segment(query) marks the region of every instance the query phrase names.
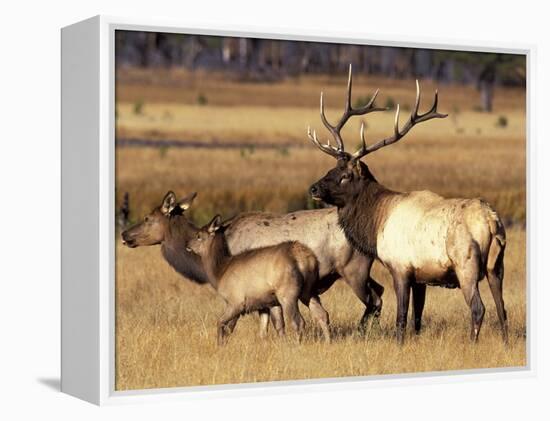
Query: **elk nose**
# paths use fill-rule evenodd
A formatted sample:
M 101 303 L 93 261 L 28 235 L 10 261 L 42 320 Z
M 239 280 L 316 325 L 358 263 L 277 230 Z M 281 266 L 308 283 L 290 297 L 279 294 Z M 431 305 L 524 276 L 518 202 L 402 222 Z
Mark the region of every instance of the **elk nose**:
M 311 195 L 316 195 L 318 192 L 318 188 L 315 184 L 310 187 L 309 191 Z
M 126 231 L 125 231 L 121 233 L 121 238 L 123 246 L 124 245 L 129 245 L 130 241 L 130 239 L 129 239 Z

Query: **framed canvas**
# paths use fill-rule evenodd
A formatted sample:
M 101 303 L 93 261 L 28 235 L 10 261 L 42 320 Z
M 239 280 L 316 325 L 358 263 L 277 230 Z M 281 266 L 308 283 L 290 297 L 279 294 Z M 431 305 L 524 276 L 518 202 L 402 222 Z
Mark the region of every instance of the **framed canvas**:
M 62 28 L 62 391 L 97 404 L 164 399 L 279 392 L 416 383 L 525 376 L 534 373 L 534 358 L 530 351 L 533 284 L 528 276 L 531 236 L 529 107 L 532 46 L 464 45 L 454 42 L 380 38 L 363 34 L 287 32 L 268 28 L 210 27 L 99 16 Z

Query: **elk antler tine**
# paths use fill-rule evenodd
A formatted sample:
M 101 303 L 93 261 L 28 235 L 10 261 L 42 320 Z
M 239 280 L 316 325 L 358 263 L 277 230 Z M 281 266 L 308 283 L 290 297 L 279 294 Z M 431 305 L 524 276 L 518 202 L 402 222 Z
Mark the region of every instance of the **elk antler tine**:
M 433 104 L 429 111 L 425 113 L 416 116 L 415 119 L 423 121 L 428 120 L 432 118 L 443 118 L 447 117 L 447 114 L 444 114 L 437 112 L 438 100 L 438 93 L 437 88 L 435 91 Z
M 395 137 L 399 137 L 400 133 L 399 132 L 399 122 L 400 110 L 400 106 L 398 103 L 395 116 L 394 127 L 394 135 Z
M 320 101 L 320 113 L 321 119 L 323 123 L 328 130 L 331 131 L 332 129 L 332 127 L 328 121 L 325 115 L 324 106 L 324 97 L 323 92 L 321 92 Z
M 320 102 L 320 114 L 322 123 L 330 133 L 333 139 L 336 143 L 335 147 L 329 141 L 326 145 L 319 143 L 315 130 L 312 135 L 310 128 L 307 135 L 314 144 L 325 153 L 335 156 L 336 158 L 351 157 L 349 153 L 345 152 L 343 140 L 341 134 L 341 130 L 351 117 L 355 116 L 364 115 L 372 112 L 388 110 L 387 107 L 380 108 L 375 106 L 375 101 L 379 93 L 379 89 L 376 90 L 366 105 L 353 109 L 352 102 L 353 68 L 350 62 L 348 73 L 348 79 L 345 108 L 343 114 L 335 125 L 330 124 L 325 114 L 324 94 L 321 91 Z M 368 149 L 364 146 L 353 155 L 354 159 L 359 158 L 372 151 L 381 147 L 377 144 Z M 397 119 L 399 115 L 399 108 L 397 111 Z M 403 130 L 408 130 L 408 124 Z M 362 132 L 364 137 L 364 127 L 363 125 Z M 412 120 L 411 125 L 417 121 Z
M 315 130 L 314 129 L 312 133 L 310 126 L 308 126 L 308 133 L 307 133 L 310 140 L 314 143 L 318 143 Z
M 311 140 L 313 140 L 312 134 L 310 126 L 308 126 L 307 131 L 308 138 Z
M 379 93 L 379 89 L 377 89 L 374 93 L 371 98 L 367 104 L 364 108 L 367 109 L 372 107 Z
M 358 160 L 362 158 L 366 154 L 368 150 L 366 141 L 365 136 L 365 124 L 362 120 L 360 128 L 360 133 L 361 145 L 359 148 L 351 157 L 354 160 Z
M 346 106 L 346 110 L 352 109 L 351 108 L 351 101 L 352 81 L 352 65 L 350 62 L 349 69 L 348 80 L 347 91 Z
M 448 114 L 442 113 L 437 112 L 438 98 L 438 91 L 436 88 L 435 92 L 434 107 L 433 106 L 434 111 L 438 118 L 444 118 L 448 116 Z
M 413 110 L 413 111 L 411 114 L 411 118 L 415 118 L 418 116 L 418 112 L 420 103 L 420 87 L 418 79 L 416 79 L 416 95 L 415 104 Z
M 425 113 L 420 114 L 418 113 L 421 97 L 421 92 L 419 83 L 416 79 L 416 86 L 417 88 L 416 97 L 413 109 L 409 118 L 400 130 L 399 126 L 400 108 L 399 103 L 397 106 L 394 123 L 394 134 L 375 143 L 366 148 L 362 156 L 369 154 L 394 143 L 401 139 L 416 125 L 425 121 L 436 118 L 443 118 L 447 117 L 447 114 L 437 113 L 438 97 L 438 93 L 436 89 L 434 102 L 430 110 Z
M 360 132 L 360 136 L 362 144 L 362 150 L 365 150 L 367 147 L 367 145 L 365 137 L 365 126 L 364 122 L 361 122 Z
M 311 127 L 309 125 L 307 131 L 308 137 L 312 143 L 322 151 L 334 157 L 338 158 L 340 153 L 340 151 L 329 144 L 326 146 L 322 145 L 319 141 L 317 137 L 316 132 L 315 130 L 311 131 Z
M 430 110 L 420 116 L 421 117 L 426 117 L 432 114 L 438 115 L 437 114 L 438 96 L 438 92 L 436 88 L 434 96 L 434 101 Z

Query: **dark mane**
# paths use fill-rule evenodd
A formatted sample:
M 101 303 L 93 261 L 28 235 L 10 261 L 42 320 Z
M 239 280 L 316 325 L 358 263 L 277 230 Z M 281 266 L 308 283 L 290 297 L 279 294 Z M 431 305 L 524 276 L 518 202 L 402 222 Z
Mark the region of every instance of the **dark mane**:
M 366 180 L 364 187 L 354 200 L 338 210 L 339 223 L 346 237 L 353 247 L 367 255 L 377 257 L 377 244 L 376 244 L 378 229 L 385 219 L 388 200 L 399 193 L 390 190 L 374 181 Z
M 209 283 L 200 256 L 186 250 L 188 241 L 195 235 L 198 229 L 192 224 L 182 215 L 174 215 L 170 217 L 170 226 L 168 238 L 163 243 L 161 248 L 163 256 L 168 263 L 179 273 L 191 281 L 200 284 Z

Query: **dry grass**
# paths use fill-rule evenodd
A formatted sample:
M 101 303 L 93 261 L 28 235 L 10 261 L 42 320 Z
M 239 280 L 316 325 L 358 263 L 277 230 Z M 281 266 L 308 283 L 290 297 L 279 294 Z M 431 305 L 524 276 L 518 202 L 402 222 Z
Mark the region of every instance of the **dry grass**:
M 271 84 L 237 83 L 225 80 L 207 80 L 205 75 L 195 74 L 180 78 L 177 74 L 143 86 L 126 77 L 120 77 L 117 86 L 117 137 L 122 138 L 134 138 L 187 140 L 256 143 L 293 143 L 302 146 L 306 140 L 306 128 L 309 123 L 314 127 L 321 127 L 318 108 L 320 90 L 324 91 L 328 117 L 335 118 L 340 115 L 346 81 L 342 78 L 311 77 Z M 517 140 L 525 137 L 525 97 L 523 91 L 515 89 L 497 90 L 495 96 L 494 113 L 487 114 L 474 111 L 479 101 L 479 93 L 470 87 L 456 86 L 443 86 L 438 107 L 441 111 L 451 113 L 448 119 L 419 126 L 415 130 L 416 136 L 439 141 L 442 137 L 455 141 L 471 136 L 486 138 L 504 137 Z M 381 93 L 377 101 L 378 105 L 387 105 L 388 100 L 402 105 L 402 121 L 407 118 L 408 110 L 414 100 L 415 90 L 413 81 L 398 81 L 383 79 L 368 80 L 356 76 L 354 84 L 354 99 L 364 98 L 372 93 L 374 87 L 381 87 Z M 368 115 L 368 138 L 374 139 L 389 135 L 393 126 L 393 111 Z M 351 139 L 352 145 L 358 142 L 359 118 L 349 122 L 343 133 L 345 139 Z M 424 95 L 423 107 L 428 107 L 431 103 L 433 92 L 436 87 L 430 80 L 422 83 Z M 500 115 L 506 116 L 509 125 L 504 129 L 495 126 Z M 199 97 L 205 98 L 208 103 L 201 105 L 197 102 Z
M 214 140 L 224 142 L 235 142 L 252 144 L 271 143 L 290 144 L 302 147 L 307 140 L 306 134 L 308 125 L 318 129 L 324 137 L 316 100 L 312 101 L 312 108 L 297 107 L 273 108 L 262 106 L 206 106 L 162 103 L 145 106 L 139 115 L 134 112 L 134 105 L 122 102 L 118 107 L 117 134 L 119 138 L 173 139 L 182 141 L 197 140 L 207 143 Z M 509 124 L 504 130 L 496 125 L 499 114 L 494 113 L 486 114 L 473 111 L 463 111 L 446 119 L 417 126 L 414 130 L 416 137 L 439 141 L 443 138 L 455 141 L 466 138 L 481 137 L 485 139 L 504 138 L 518 140 L 525 136 L 525 126 L 524 113 L 520 111 L 510 111 L 505 114 Z M 394 112 L 389 111 L 371 115 L 363 119 L 367 124 L 367 138 L 372 140 L 382 138 L 391 134 L 393 127 Z M 342 131 L 344 138 L 349 140 L 351 148 L 359 142 L 359 130 L 361 119 L 354 119 Z M 338 108 L 327 108 L 326 113 L 331 120 L 335 120 L 342 111 Z M 404 110 L 401 114 L 402 125 L 408 116 L 408 112 Z
M 307 145 L 303 148 L 291 148 L 279 150 L 257 150 L 252 153 L 246 150 L 188 149 L 120 148 L 117 152 L 117 189 L 119 193 L 129 192 L 135 219 L 159 204 L 168 188 L 182 195 L 190 191 L 199 191 L 199 196 L 191 214 L 202 224 L 217 211 L 228 217 L 243 210 L 264 210 L 284 212 L 309 207 L 307 187 L 334 165 L 333 159 Z M 507 221 L 523 222 L 525 218 L 525 141 L 506 137 L 478 139 L 466 136 L 459 141 L 451 137 L 437 140 L 412 133 L 402 144 L 377 153 L 377 157 L 366 160 L 374 174 L 388 187 L 402 191 L 429 189 L 445 196 L 482 197 L 489 201 Z
M 526 362 L 525 335 L 525 231 L 515 229 L 510 231 L 506 256 L 505 301 L 509 316 L 511 338 L 508 348 L 503 345 L 499 332 L 495 308 L 486 281 L 479 284 L 487 312 L 479 343 L 473 346 L 469 341 L 469 312 L 460 291 L 434 287 L 428 289 L 423 332 L 418 338 L 411 332 L 404 347 L 397 346 L 394 336 L 395 300 L 389 275 L 377 265 L 372 275 L 387 288 L 380 329 L 373 328 L 367 336 L 361 336 L 355 327 L 363 312 L 362 306 L 345 284 L 338 284 L 322 296 L 323 303 L 331 315 L 331 329 L 335 339 L 330 346 L 322 342 L 320 333 L 312 323 L 306 308 L 300 307 L 307 323 L 308 337 L 300 344 L 288 339 L 278 339 L 271 330 L 267 340 L 259 340 L 257 334 L 257 315 L 242 317 L 227 346 L 220 348 L 216 345 L 216 321 L 223 308 L 223 302 L 207 287 L 195 285 L 182 279 L 163 261 L 158 247 L 131 249 L 117 247 L 117 259 L 124 264 L 117 265 L 117 321 L 116 386 L 118 390 L 147 388 L 350 376 L 495 367 L 525 366 Z
M 116 98 L 118 103 L 131 103 L 142 102 L 146 105 L 163 103 L 198 104 L 200 95 L 206 99 L 209 106 L 236 106 L 297 107 L 316 108 L 321 90 L 325 91 L 327 106 L 341 107 L 347 80 L 347 72 L 343 71 L 341 76 L 304 76 L 297 78 L 291 78 L 275 83 L 260 83 L 240 81 L 226 73 L 212 73 L 199 70 L 192 72 L 181 69 L 157 69 L 151 70 L 129 69 L 119 69 L 117 73 Z M 367 77 L 355 72 L 354 77 L 354 98 L 370 95 L 376 88 L 380 88 L 380 103 L 384 105 L 387 97 L 411 105 L 414 99 L 415 91 L 414 80 L 399 80 L 376 77 Z M 479 94 L 474 86 L 450 85 L 439 86 L 441 106 L 449 111 L 460 109 L 464 111 L 473 109 L 480 105 Z M 525 90 L 520 88 L 496 90 L 494 106 L 497 113 L 525 107 Z M 427 99 L 437 86 L 430 79 L 420 81 Z
M 494 114 L 473 112 L 479 96 L 472 88 L 441 86 L 441 110 L 451 112 L 451 117 L 416 127 L 401 144 L 386 149 L 365 161 L 383 185 L 402 191 L 428 189 L 450 197 L 483 197 L 495 207 L 509 225 L 504 292 L 510 320 L 511 344 L 505 349 L 498 334 L 495 310 L 485 281 L 481 284 L 482 296 L 488 310 L 479 345 L 473 346 L 468 341 L 469 313 L 459 290 L 429 288 L 425 318 L 426 328 L 420 337 L 411 336 L 401 349 L 394 342 L 395 300 L 388 273 L 375 264 L 374 277 L 387 287 L 381 325 L 364 338 L 355 330 L 363 307 L 345 285 L 337 285 L 321 298 L 331 316 L 334 343 L 326 346 L 318 338 L 318 332 L 308 323 L 309 336 L 300 344 L 271 337 L 264 341 L 257 340 L 257 315 L 243 317 L 229 344 L 220 350 L 215 344 L 215 323 L 223 305 L 213 292 L 184 280 L 163 261 L 158 247 L 128 249 L 117 246 L 117 389 L 128 389 L 411 372 L 525 365 L 525 231 L 525 131 L 524 92 L 497 90 Z M 304 133 L 308 123 L 321 128 L 317 107 L 319 90 L 327 92 L 329 117 L 336 118 L 343 93 L 344 79 L 315 77 L 274 84 L 236 83 L 216 75 L 170 71 L 147 72 L 123 71 L 117 86 L 117 136 L 147 139 L 172 139 L 282 145 L 274 149 L 237 149 L 116 148 L 117 198 L 129 191 L 132 215 L 135 221 L 159 203 L 169 188 L 179 195 L 198 190 L 199 196 L 188 214 L 199 225 L 217 213 L 227 217 L 246 210 L 285 212 L 310 207 L 306 188 L 333 166 L 334 161 L 308 144 Z M 366 80 L 357 77 L 355 93 L 369 93 L 375 85 L 382 87 L 381 105 L 389 97 L 407 105 L 415 92 L 410 81 Z M 391 133 L 391 112 L 368 116 L 367 137 L 371 142 Z M 357 146 L 359 118 L 343 133 L 349 150 Z M 502 129 L 495 124 L 502 113 L 509 123 Z M 423 83 L 426 103 L 434 85 Z M 207 97 L 207 105 L 197 105 L 198 94 Z

